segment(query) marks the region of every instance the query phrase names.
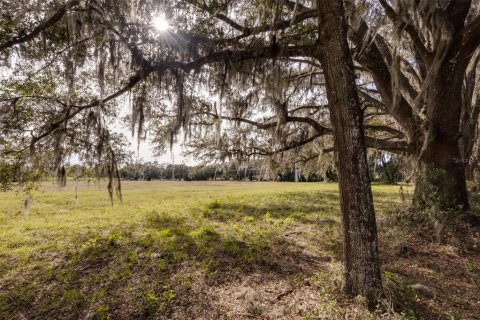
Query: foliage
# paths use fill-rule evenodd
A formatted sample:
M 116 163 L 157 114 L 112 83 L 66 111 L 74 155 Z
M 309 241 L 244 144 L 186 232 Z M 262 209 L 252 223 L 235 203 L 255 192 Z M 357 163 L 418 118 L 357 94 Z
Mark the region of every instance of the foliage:
M 48 1 L 42 4 L 58 14 L 51 17 L 37 6 L 6 2 L 2 6 L 16 9 L 20 18 L 7 14 L 2 15 L 4 65 L 11 75 L 1 81 L 2 128 L 8 141 L 22 141 L 21 145 L 12 146 L 12 150 L 22 150 L 24 159 L 32 152 L 40 153 L 55 150 L 51 171 L 61 170 L 69 156 L 78 157 L 92 169 L 102 165 L 113 179 L 116 169 L 111 164 L 123 162 L 122 143 L 113 133 L 120 125 L 116 119 L 121 117 L 137 139 L 144 140 L 148 135 L 158 153 L 163 153 L 182 133 L 196 158 L 218 165 L 226 160 L 236 159 L 240 166 L 259 159 L 265 163 L 261 175 L 276 177 L 279 169 L 285 181 L 285 174 L 295 163 L 306 181 L 317 180 L 327 172 L 333 172 L 333 159 L 326 154 L 334 151 L 322 73 L 315 49 L 317 45 L 317 13 L 308 1 L 301 1 L 293 8 L 286 2 L 273 7 L 265 1 L 231 3 L 186 1 L 165 2 L 149 1 L 138 2 L 103 0 L 88 2 L 70 0 L 62 4 Z M 405 133 L 389 125 L 392 115 L 377 115 L 382 106 L 377 95 L 363 89 L 363 85 L 359 87 L 364 98 L 367 142 L 371 147 L 399 152 L 405 152 Z M 150 23 L 157 13 L 164 13 L 172 27 L 164 33 L 156 32 Z M 367 1 L 357 13 L 374 22 L 377 6 Z M 123 104 L 131 106 L 130 115 L 123 117 Z M 315 166 L 324 168 L 322 175 L 309 169 Z M 190 179 L 203 179 L 204 173 L 196 172 Z M 357 74 L 366 81 L 369 77 L 368 72 L 362 71 Z M 386 29 L 372 25 L 380 37 Z M 32 36 L 24 39 L 22 32 L 31 30 Z M 131 95 L 127 104 L 122 98 L 128 91 Z M 20 41 L 21 45 L 10 44 L 9 40 Z M 43 29 L 35 34 L 35 24 Z M 223 178 L 229 180 L 233 175 L 229 174 Z

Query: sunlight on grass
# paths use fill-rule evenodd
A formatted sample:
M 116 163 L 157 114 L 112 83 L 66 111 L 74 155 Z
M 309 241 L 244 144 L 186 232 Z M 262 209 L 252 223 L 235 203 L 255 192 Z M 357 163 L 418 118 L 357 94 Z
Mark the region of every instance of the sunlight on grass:
M 22 213 L 22 196 L 14 193 L 2 194 L 0 201 L 0 220 L 3 226 L 0 232 L 0 282 L 15 287 L 10 293 L 0 293 L 7 305 L 0 305 L 0 318 L 27 307 L 29 299 L 38 296 L 44 286 L 53 281 L 50 294 L 39 298 L 38 313 L 56 300 L 63 301 L 62 312 L 67 316 L 88 304 L 94 306 L 97 313 L 106 313 L 122 301 L 118 297 L 125 286 L 140 294 L 129 298 L 146 300 L 136 307 L 146 312 L 165 312 L 177 297 L 173 291 L 150 285 L 154 276 L 162 286 L 172 285 L 166 279 L 175 274 L 173 266 L 184 264 L 194 264 L 215 282 L 223 278 L 226 271 L 248 272 L 260 268 L 266 268 L 283 272 L 292 272 L 296 266 L 283 258 L 293 262 L 301 258 L 300 250 L 283 245 L 285 234 L 313 230 L 315 246 L 308 250 L 334 257 L 339 254 L 339 219 L 338 188 L 336 184 L 302 183 L 180 182 L 124 182 L 123 205 L 117 201 L 111 207 L 105 185 L 80 185 L 79 202 L 76 206 L 72 185 L 61 191 L 54 185 L 46 184 L 34 194 L 32 206 L 27 216 Z M 399 201 L 398 186 L 373 186 L 378 212 Z M 112 288 L 103 293 L 98 291 L 99 283 L 109 283 Z M 37 279 L 26 287 L 19 279 Z M 153 273 L 146 273 L 145 269 L 151 269 Z M 79 291 L 78 283 L 84 283 Z

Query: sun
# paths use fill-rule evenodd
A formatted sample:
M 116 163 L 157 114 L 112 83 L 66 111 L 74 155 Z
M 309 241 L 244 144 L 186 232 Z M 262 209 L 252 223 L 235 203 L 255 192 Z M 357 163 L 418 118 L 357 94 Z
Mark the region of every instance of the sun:
M 157 30 L 161 32 L 163 32 L 167 31 L 170 27 L 170 25 L 164 14 L 159 14 L 152 19 L 151 23 L 153 27 Z

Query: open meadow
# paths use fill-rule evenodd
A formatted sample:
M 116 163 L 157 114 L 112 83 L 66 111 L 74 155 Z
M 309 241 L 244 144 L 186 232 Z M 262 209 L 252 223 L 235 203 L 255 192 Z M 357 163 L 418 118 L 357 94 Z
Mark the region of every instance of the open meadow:
M 408 198 L 409 187 L 404 186 L 404 195 L 400 195 L 399 186 L 374 185 L 373 190 L 378 218 L 383 277 L 387 290 L 383 315 L 368 313 L 361 300 L 347 300 L 340 292 L 342 274 L 341 237 L 338 190 L 337 184 L 252 182 L 123 182 L 123 205 L 116 198 L 111 206 L 105 183 L 80 185 L 76 204 L 72 182 L 63 191 L 53 184 L 44 184 L 39 191 L 35 191 L 28 215 L 23 214 L 23 196 L 12 192 L 0 196 L 0 319 L 351 319 L 387 318 L 398 319 L 479 319 L 480 301 L 479 251 L 474 237 L 466 234 L 461 238 L 447 234 L 442 242 L 424 241 L 393 226 L 394 214 L 404 206 L 403 197 Z M 425 285 L 425 291 L 411 289 L 416 284 Z

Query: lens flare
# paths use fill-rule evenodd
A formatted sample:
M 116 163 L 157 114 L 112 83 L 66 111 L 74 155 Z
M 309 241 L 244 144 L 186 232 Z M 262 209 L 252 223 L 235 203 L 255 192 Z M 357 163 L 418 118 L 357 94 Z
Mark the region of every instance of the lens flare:
M 164 14 L 159 14 L 159 15 L 153 18 L 151 23 L 153 27 L 157 30 L 161 32 L 163 32 L 167 31 L 170 27 L 170 25 Z

